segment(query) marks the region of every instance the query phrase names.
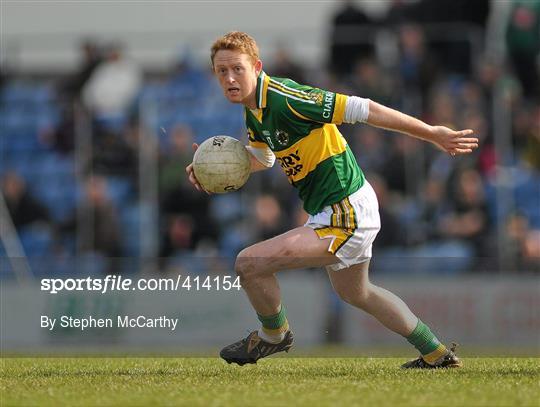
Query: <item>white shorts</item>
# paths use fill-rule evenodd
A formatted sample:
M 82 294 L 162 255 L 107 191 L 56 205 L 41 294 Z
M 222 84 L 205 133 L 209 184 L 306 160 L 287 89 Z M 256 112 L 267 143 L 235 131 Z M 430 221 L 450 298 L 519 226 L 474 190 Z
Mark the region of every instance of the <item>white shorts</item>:
M 372 244 L 380 229 L 380 218 L 377 197 L 372 187 L 366 180 L 363 186 L 357 191 L 336 204 L 324 207 L 322 211 L 314 215 L 310 215 L 305 225 L 314 229 L 320 239 L 330 239 L 328 251 L 338 257 L 339 261 L 326 267 L 327 270 L 335 271 L 368 261 L 372 256 Z

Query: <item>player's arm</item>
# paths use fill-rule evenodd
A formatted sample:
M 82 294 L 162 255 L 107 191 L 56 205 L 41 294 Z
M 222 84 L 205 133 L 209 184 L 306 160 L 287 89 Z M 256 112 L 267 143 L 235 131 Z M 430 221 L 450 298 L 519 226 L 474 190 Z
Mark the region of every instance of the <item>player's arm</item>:
M 456 131 L 444 126 L 432 126 L 420 120 L 370 100 L 369 103 L 369 113 L 366 122 L 373 126 L 396 131 L 433 143 L 437 148 L 450 154 L 455 155 L 471 153 L 474 149 L 478 147 L 478 138 L 474 137 L 470 137 L 474 131 L 470 129 Z
M 373 126 L 403 133 L 419 139 L 433 143 L 437 148 L 450 154 L 455 155 L 471 153 L 474 149 L 478 147 L 478 138 L 474 137 L 469 137 L 474 133 L 471 129 L 456 131 L 444 126 L 432 126 L 418 119 L 370 100 L 352 96 L 347 98 L 343 121 L 348 123 L 365 122 Z
M 248 145 L 245 147 L 250 155 L 251 167 L 251 173 L 268 169 L 274 165 L 276 158 L 274 154 L 267 144 L 248 126 L 247 130 L 248 136 Z
M 250 154 L 251 168 L 251 173 L 255 172 L 269 169 L 274 165 L 275 161 L 275 156 L 271 150 L 267 147 L 256 147 L 252 145 L 253 143 L 250 145 L 246 146 L 246 148 Z
M 205 192 L 210 195 L 210 192 L 206 191 L 200 184 L 195 176 L 195 174 L 193 168 L 193 163 L 190 163 L 185 169 L 188 176 L 189 181 L 198 191 Z M 198 144 L 194 143 L 193 142 L 192 146 L 194 153 L 198 148 Z
M 365 122 L 371 125 L 403 133 L 432 143 L 441 150 L 453 155 L 470 153 L 474 149 L 478 147 L 478 139 L 470 136 L 474 134 L 472 130 L 455 131 L 443 126 L 431 126 L 415 118 L 370 100 L 354 96 L 348 96 L 324 90 L 298 85 L 293 85 L 297 87 L 294 96 L 287 99 L 288 108 L 298 117 L 319 122 L 333 123 L 338 125 L 344 122 L 352 124 L 359 122 Z

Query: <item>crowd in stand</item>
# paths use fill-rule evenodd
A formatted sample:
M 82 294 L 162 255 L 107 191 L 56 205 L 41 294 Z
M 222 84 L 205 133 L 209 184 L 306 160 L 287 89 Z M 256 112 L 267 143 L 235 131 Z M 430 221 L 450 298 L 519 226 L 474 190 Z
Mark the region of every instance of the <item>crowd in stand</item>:
M 267 73 L 347 94 L 370 98 L 416 116 L 432 124 L 442 124 L 454 128 L 473 128 L 481 141 L 479 150 L 467 157 L 452 158 L 415 139 L 362 125 L 340 127 L 379 198 L 382 229 L 375 243 L 375 267 L 388 272 L 403 271 L 403 257 L 411 258 L 410 271 L 420 272 L 513 271 L 540 269 L 540 92 L 536 60 L 540 46 L 540 2 L 515 2 L 507 28 L 508 60 L 503 66 L 488 55 L 472 55 L 461 43 L 430 41 L 426 23 L 465 22 L 484 31 L 489 11 L 489 1 L 438 1 L 438 10 L 430 10 L 434 2 L 422 1 L 408 7 L 397 0 L 384 21 L 373 21 L 348 1 L 333 19 L 328 65 L 308 69 L 293 58 L 284 45 L 264 66 Z M 168 79 L 158 84 L 145 82 L 140 68 L 124 56 L 118 43 L 102 48 L 90 41 L 83 46 L 84 62 L 76 75 L 56 85 L 54 102 L 60 113 L 54 125 L 41 127 L 38 135 L 44 154 L 74 158 L 76 116 L 89 112 L 92 121 L 91 156 L 83 163 L 76 163 L 84 181 L 84 193 L 79 194 L 77 207 L 63 217 L 55 217 L 30 187 L 33 182 L 9 168 L 2 168 L 2 191 L 16 229 L 22 231 L 35 223 L 46 224 L 51 230 L 50 254 L 58 257 L 83 252 L 99 253 L 107 258 L 138 255 L 132 234 L 140 232 L 125 217 L 138 218 L 138 162 L 140 129 L 148 125 L 159 135 L 159 252 L 163 269 L 202 253 L 233 257 L 241 248 L 304 223 L 306 216 L 295 193 L 278 167 L 253 176 L 241 193 L 208 197 L 190 187 L 183 170 L 192 158 L 191 144 L 209 137 L 208 128 L 191 121 L 159 119 L 154 127 L 143 120 L 137 107 L 145 96 L 176 109 L 193 102 L 193 86 L 220 129 L 220 118 L 213 113 L 224 103 L 206 67 L 199 67 L 184 58 Z M 370 25 L 372 31 L 383 28 L 393 31 L 398 39 L 398 56 L 392 61 L 382 60 L 373 42 L 345 46 L 341 37 L 357 24 Z M 507 113 L 513 155 L 501 150 L 495 137 L 497 104 Z M 225 133 L 246 140 L 242 127 L 233 123 Z M 89 232 L 74 243 L 80 219 L 85 219 Z M 511 199 L 507 210 L 501 206 L 501 198 Z M 157 88 L 166 91 L 158 96 L 147 95 Z M 238 116 L 241 125 L 241 112 L 233 109 L 226 114 Z M 452 3 L 451 12 L 444 13 L 446 3 Z M 108 263 L 110 273 L 119 265 Z M 4 89 L 9 86 L 9 79 L 2 81 Z

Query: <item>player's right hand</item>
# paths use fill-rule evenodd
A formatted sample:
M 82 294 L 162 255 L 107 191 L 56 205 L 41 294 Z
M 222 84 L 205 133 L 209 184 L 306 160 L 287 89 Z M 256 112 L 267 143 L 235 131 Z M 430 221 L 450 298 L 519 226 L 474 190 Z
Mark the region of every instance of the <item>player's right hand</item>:
M 186 167 L 186 172 L 188 176 L 189 181 L 198 191 L 205 192 L 208 194 L 211 194 L 203 188 L 198 181 L 195 176 L 193 168 L 193 162 Z M 192 146 L 194 153 L 198 148 L 198 144 L 194 143 L 193 142 Z

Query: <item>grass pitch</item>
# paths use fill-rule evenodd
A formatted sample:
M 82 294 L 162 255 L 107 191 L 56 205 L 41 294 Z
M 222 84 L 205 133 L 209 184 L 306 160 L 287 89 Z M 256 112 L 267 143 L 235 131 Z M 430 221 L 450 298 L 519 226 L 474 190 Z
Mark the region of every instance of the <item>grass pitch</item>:
M 384 405 L 419 406 L 540 406 L 540 358 L 468 358 L 463 369 L 444 370 L 402 371 L 398 366 L 405 360 L 392 358 L 297 358 L 285 357 L 261 360 L 258 364 L 241 367 L 230 365 L 216 358 L 7 358 L 1 359 L 0 391 L 0 405 L 179 405 L 222 406 L 245 405 L 271 406 L 290 405 L 355 405 L 378 406 Z

